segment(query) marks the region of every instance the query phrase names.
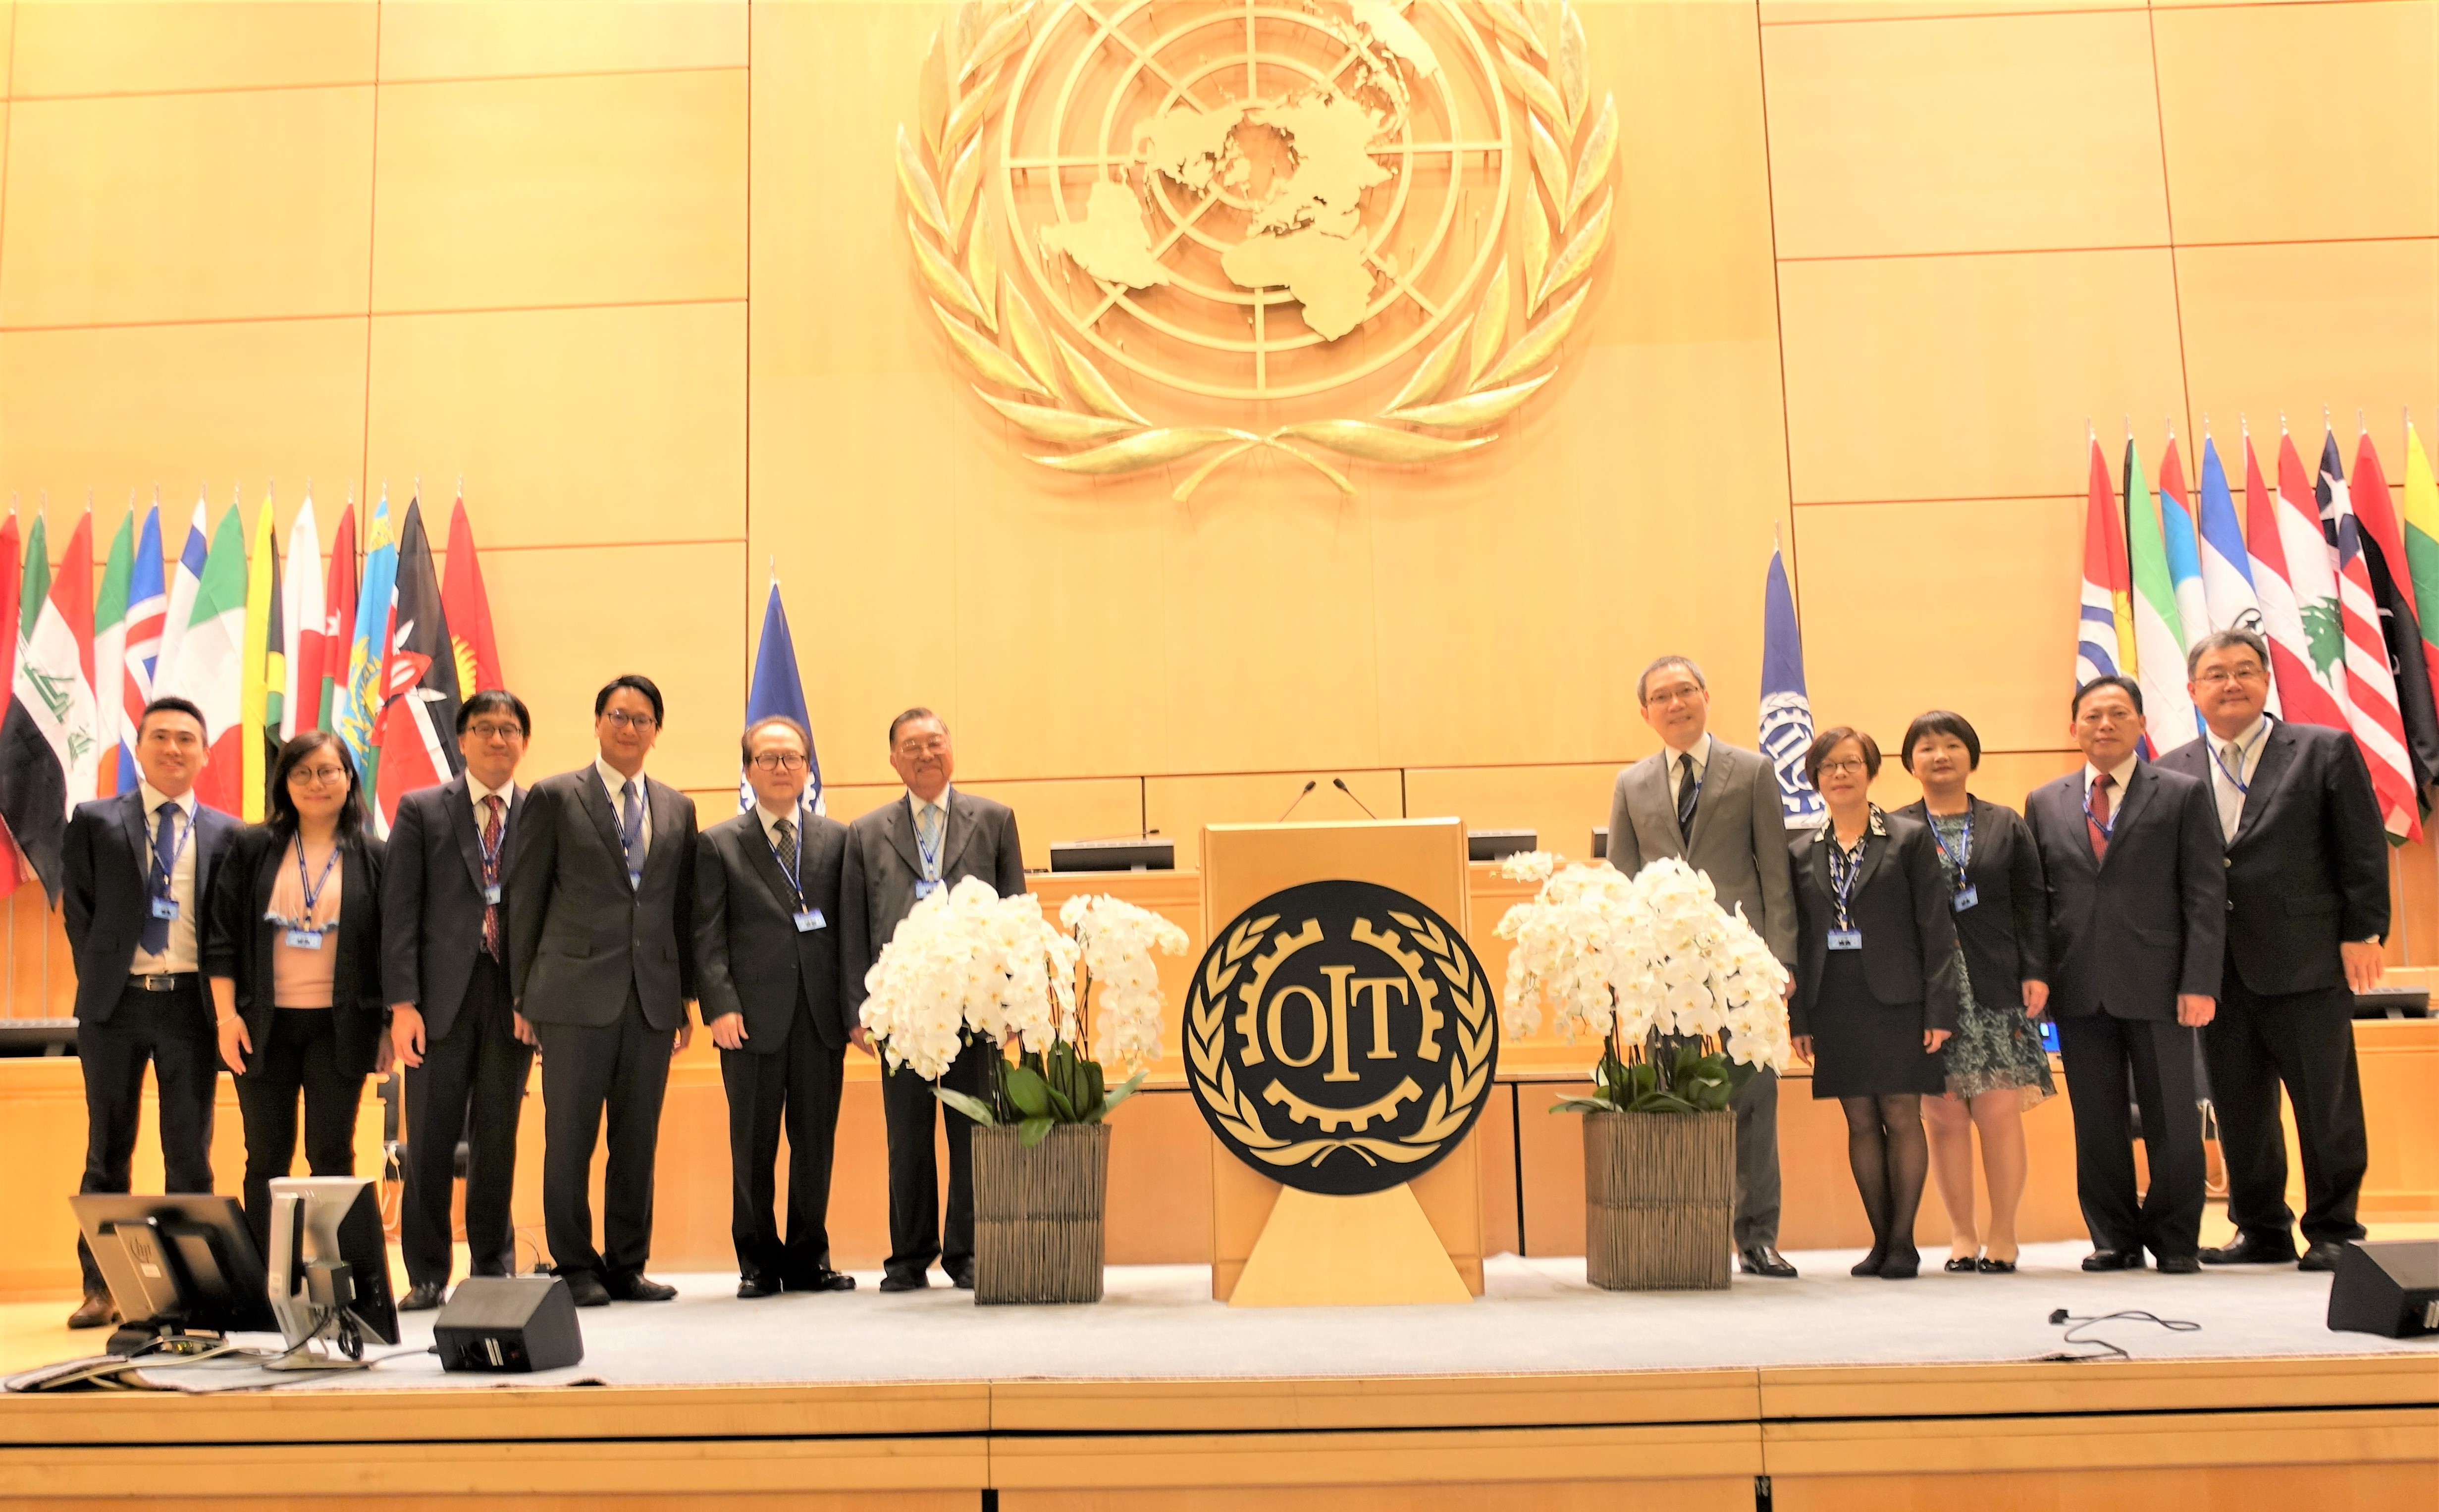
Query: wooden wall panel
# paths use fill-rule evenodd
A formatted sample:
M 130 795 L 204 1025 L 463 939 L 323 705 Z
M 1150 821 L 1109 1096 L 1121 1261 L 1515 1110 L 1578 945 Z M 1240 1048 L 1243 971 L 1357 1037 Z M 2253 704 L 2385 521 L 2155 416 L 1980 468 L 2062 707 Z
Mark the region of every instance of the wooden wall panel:
M 2167 224 L 2145 14 L 2132 10 L 1845 26 L 1778 27 L 1765 29 L 1778 252 L 1784 258 L 2142 245 L 2164 243 Z
M 1400 774 L 1396 771 L 1319 768 L 1303 771 L 1217 775 L 1151 777 L 1145 781 L 1145 813 L 1151 827 L 1177 842 L 1177 863 L 1181 868 L 1200 866 L 1201 829 L 1205 824 L 1273 822 L 1294 803 L 1290 818 L 1298 821 L 1362 821 L 1367 807 L 1380 818 L 1404 818 Z M 1332 786 L 1332 778 L 1344 778 L 1354 798 Z M 1307 780 L 1318 784 L 1297 800 Z
M 387 0 L 381 6 L 381 77 L 384 82 L 743 66 L 747 60 L 748 9 L 742 0 L 588 0 L 579 10 L 505 0 Z
M 383 86 L 375 225 L 374 307 L 383 312 L 742 297 L 745 268 L 745 75 L 741 70 Z
M 377 5 L 367 0 L 323 0 L 305 6 L 260 0 L 229 0 L 208 5 L 116 0 L 109 5 L 39 4 L 26 6 L 16 27 L 11 89 L 14 98 L 139 94 L 181 90 L 238 90 L 373 81 Z
M 0 229 L 0 325 L 10 328 L 327 314 L 364 311 L 372 168 L 373 90 L 347 87 L 14 103 L 11 111 L 6 226 Z
M 1405 802 L 1410 816 L 1458 815 L 1469 829 L 1533 827 L 1539 848 L 1557 852 L 1576 861 L 1597 860 L 1591 850 L 1591 830 L 1607 824 L 1616 773 L 1625 762 L 1597 762 L 1564 766 L 1410 769 L 1405 774 Z M 1486 933 L 1478 922 L 1475 935 Z

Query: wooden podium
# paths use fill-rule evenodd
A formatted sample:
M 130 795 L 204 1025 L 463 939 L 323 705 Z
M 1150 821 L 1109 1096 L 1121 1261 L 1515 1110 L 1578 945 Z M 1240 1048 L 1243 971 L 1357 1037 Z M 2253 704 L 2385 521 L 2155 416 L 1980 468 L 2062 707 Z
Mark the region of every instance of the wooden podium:
M 1469 1130 L 1457 1146 L 1415 1181 L 1363 1198 L 1325 1197 L 1288 1189 L 1252 1168 L 1217 1139 L 1213 1139 L 1213 1297 L 1248 1306 L 1382 1304 L 1467 1300 L 1483 1292 L 1480 1175 L 1477 1144 Z M 1469 933 L 1467 842 L 1461 819 L 1445 819 L 1205 826 L 1202 833 L 1202 937 L 1215 939 L 1241 912 L 1285 887 L 1337 879 L 1369 881 L 1403 892 L 1427 905 L 1463 933 Z M 1258 1246 L 1266 1258 L 1241 1299 L 1237 1295 Z M 1413 1220 L 1417 1208 L 1430 1228 L 1426 1236 Z

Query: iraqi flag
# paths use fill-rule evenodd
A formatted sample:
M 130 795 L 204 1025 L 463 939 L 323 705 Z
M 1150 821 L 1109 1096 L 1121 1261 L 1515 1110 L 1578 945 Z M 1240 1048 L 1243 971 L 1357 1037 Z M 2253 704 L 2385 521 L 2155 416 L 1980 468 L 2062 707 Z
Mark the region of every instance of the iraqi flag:
M 92 670 L 100 748 L 98 757 L 94 796 L 107 798 L 118 792 L 120 733 L 126 675 L 125 653 L 129 587 L 133 575 L 135 511 L 132 495 L 129 508 L 113 539 L 101 583 L 95 598 L 92 647 Z
M 794 720 L 808 731 L 809 780 L 805 801 L 818 813 L 827 811 L 822 797 L 823 785 L 817 754 L 810 748 L 810 719 L 779 586 L 774 578 L 770 586 L 751 678 L 745 720 L 746 729 L 761 719 L 782 715 Z M 740 776 L 739 792 L 740 811 L 754 806 L 752 786 Z
M 317 727 L 320 702 L 318 661 L 311 671 L 305 665 L 309 648 L 317 654 L 324 629 L 322 563 L 312 498 L 309 491 L 290 529 L 284 565 L 279 577 L 281 688 L 277 736 L 281 741 Z
M 2126 453 L 2125 485 L 2136 648 L 2133 670 L 2141 686 L 2146 729 L 2146 755 L 2157 755 L 2192 739 L 2199 726 L 2186 687 L 2184 659 L 2186 646 L 2163 527 L 2160 499 L 2145 487 L 2139 455 L 2130 438 Z
M 2335 578 L 2307 478 L 2290 437 L 2282 430 L 2277 468 L 2280 482 L 2274 492 L 2267 487 L 2248 438 L 2246 442 L 2248 549 L 2283 719 L 2347 730 L 2353 726 L 2344 703 L 2343 641 Z
M 242 811 L 244 786 L 242 700 L 247 579 L 246 543 L 240 511 L 234 506 L 221 516 L 194 593 L 191 609 L 170 677 L 171 690 L 194 703 L 204 712 L 209 760 L 194 785 L 200 802 L 233 815 Z
M 6 819 L 55 906 L 63 885 L 62 846 L 67 816 L 74 805 L 95 791 L 102 738 L 92 684 L 92 543 L 89 513 L 73 531 L 56 578 L 46 560 L 45 522 L 39 516 L 30 539 L 20 603 L 19 640 L 9 709 L 0 724 L 0 769 L 5 769 Z
M 459 757 L 454 739 L 455 720 L 462 698 L 454 652 L 443 605 L 440 578 L 432 557 L 418 503 L 409 503 L 398 547 L 389 651 L 383 679 L 383 699 L 374 735 L 379 753 L 377 797 L 380 825 L 385 833 L 404 794 L 448 780 L 456 773 Z
M 2104 458 L 2095 439 L 2089 444 L 2089 490 L 2074 686 L 2079 689 L 2097 677 L 2116 674 L 2121 667 L 2131 667 L 2131 617 L 2125 525 Z
M 2210 632 L 2211 627 L 2196 520 L 2174 434 L 2169 435 L 2162 463 L 2160 496 L 2163 542 L 2184 649 L 2188 650 Z
M 460 490 L 452 511 L 441 597 L 444 615 L 449 628 L 461 693 L 506 687 L 475 544 Z
M 2418 841 L 2420 834 L 2418 798 L 2379 609 L 2368 568 L 2366 536 L 2351 504 L 2334 434 L 2325 434 L 2315 494 L 2323 527 L 2335 559 L 2348 707 L 2353 731 L 2368 765 L 2392 842 Z
M 1775 772 L 1785 817 L 1790 821 L 1815 821 L 1825 811 L 1825 804 L 1804 774 L 1803 762 L 1815 735 L 1806 679 L 1800 628 L 1781 553 L 1775 545 L 1766 574 L 1764 643 L 1760 688 L 1759 744 Z
M 166 615 L 167 594 L 162 557 L 158 502 L 148 511 L 137 542 L 129 583 L 121 698 L 116 728 L 118 792 L 134 792 L 139 780 L 134 747 L 142 711 L 152 697 Z
M 2439 617 L 2439 479 L 2435 481 L 2430 460 L 2409 418 L 2406 422 L 2406 447 L 2402 532 L 2407 564 L 2416 601 L 2423 613 L 2420 622 L 2424 659 L 2432 680 L 2435 698 L 2439 698 L 2439 645 L 2432 620 Z
M 2368 429 L 2361 433 L 2348 496 L 2364 533 L 2364 556 L 2389 656 L 2398 707 L 2417 791 L 2426 792 L 2439 771 L 2439 705 L 2434 705 L 2431 670 L 2425 655 L 2425 634 L 2420 622 L 2421 606 L 2410 572 L 2397 512 Z

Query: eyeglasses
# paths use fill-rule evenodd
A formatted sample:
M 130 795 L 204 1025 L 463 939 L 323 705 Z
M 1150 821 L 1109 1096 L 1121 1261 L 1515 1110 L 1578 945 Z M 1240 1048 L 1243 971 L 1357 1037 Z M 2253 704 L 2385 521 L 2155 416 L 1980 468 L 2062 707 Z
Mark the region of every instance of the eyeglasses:
M 638 733 L 648 732 L 656 727 L 658 720 L 654 716 L 629 713 L 625 710 L 614 710 L 608 712 L 602 717 L 614 727 L 632 730 Z
M 922 755 L 935 755 L 946 751 L 949 747 L 948 739 L 943 736 L 935 736 L 922 740 L 910 739 L 899 742 L 896 748 L 898 754 L 910 757 Z
M 2244 666 L 2234 669 L 2216 668 L 2199 674 L 2194 681 L 2198 686 L 2218 689 L 2238 684 L 2252 684 L 2265 683 L 2268 679 L 2268 671 L 2257 667 Z
M 804 756 L 790 752 L 766 752 L 756 754 L 752 760 L 752 766 L 766 772 L 794 772 L 807 768 L 808 762 Z
M 509 739 L 524 739 L 526 733 L 522 726 L 511 724 L 484 721 L 469 724 L 467 734 L 480 740 Z
M 347 774 L 343 767 L 333 765 L 306 768 L 301 767 L 292 770 L 289 780 L 292 785 L 315 786 L 345 786 Z
M 1867 763 L 1858 759 L 1842 759 L 1823 762 L 1818 770 L 1821 775 L 1827 776 L 1864 773 L 1867 769 Z

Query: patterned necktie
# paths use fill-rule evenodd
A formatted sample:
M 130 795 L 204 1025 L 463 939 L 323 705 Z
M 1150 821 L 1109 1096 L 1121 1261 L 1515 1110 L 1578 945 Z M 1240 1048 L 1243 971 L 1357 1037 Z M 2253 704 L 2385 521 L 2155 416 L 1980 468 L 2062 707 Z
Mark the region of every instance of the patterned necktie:
M 1677 801 L 1677 819 L 1682 838 L 1689 840 L 1699 789 L 1690 753 L 1682 753 L 1679 759 L 1680 779 Z
M 504 826 L 502 799 L 495 793 L 485 798 L 486 818 L 481 840 L 483 858 L 483 881 L 487 895 L 500 884 L 501 861 L 500 852 Z M 483 949 L 495 962 L 501 958 L 501 941 L 498 904 L 486 901 L 483 924 Z
M 797 891 L 801 901 L 801 885 L 798 876 L 788 869 L 795 863 L 795 827 L 790 819 L 780 818 L 774 826 L 776 858 L 792 889 Z
M 626 866 L 631 878 L 631 884 L 638 885 L 645 860 L 645 850 L 642 832 L 642 809 L 638 800 L 637 782 L 630 777 L 623 783 L 621 792 L 622 837 Z
M 2096 862 L 2105 859 L 2110 842 L 2108 830 L 2110 821 L 2111 805 L 2110 793 L 2114 780 L 2110 774 L 2102 773 L 2093 783 L 2090 798 L 2090 837 Z
M 170 870 L 174 863 L 175 821 L 180 811 L 174 802 L 165 802 L 157 809 L 150 868 L 148 904 L 140 934 L 141 949 L 151 954 L 159 955 L 167 952 L 171 921 L 159 916 L 150 904 L 152 899 L 166 899 L 173 897 Z
M 941 814 L 937 803 L 924 803 L 917 811 L 918 850 L 924 881 L 939 881 L 941 865 L 940 843 Z

